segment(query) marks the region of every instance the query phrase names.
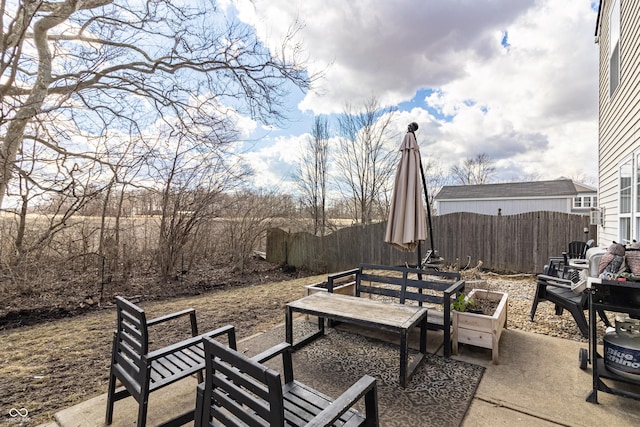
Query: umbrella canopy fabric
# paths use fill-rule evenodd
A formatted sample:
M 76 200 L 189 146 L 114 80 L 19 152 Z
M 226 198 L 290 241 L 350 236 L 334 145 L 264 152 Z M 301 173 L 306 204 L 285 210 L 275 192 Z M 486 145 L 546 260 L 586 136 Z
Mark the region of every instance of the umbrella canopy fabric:
M 427 235 L 426 228 L 426 217 L 422 197 L 420 155 L 419 148 L 413 132 L 406 132 L 401 147 L 401 159 L 396 174 L 394 188 L 384 241 L 396 247 L 406 251 L 411 251 L 415 250 L 420 241 L 424 241 Z

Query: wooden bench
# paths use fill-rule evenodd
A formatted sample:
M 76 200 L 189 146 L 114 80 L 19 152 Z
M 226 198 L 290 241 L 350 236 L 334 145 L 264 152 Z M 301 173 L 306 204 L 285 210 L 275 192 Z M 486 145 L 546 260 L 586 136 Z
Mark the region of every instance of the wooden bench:
M 365 375 L 335 400 L 299 382 L 294 380 L 291 346 L 285 343 L 276 346 L 252 358 L 248 358 L 244 355 L 213 340 L 205 338 L 206 373 L 204 382 L 197 386 L 195 426 L 200 427 L 215 425 L 234 426 L 244 425 L 253 426 L 330 426 L 334 425 L 347 426 L 378 426 L 377 386 L 375 378 Z M 284 380 L 282 385 L 280 373 L 261 364 L 279 355 L 282 355 Z M 365 415 L 351 408 L 352 406 L 364 397 Z
M 188 309 L 147 321 L 144 311 L 132 303 L 121 297 L 116 297 L 117 311 L 117 328 L 114 333 L 107 399 L 106 424 L 111 424 L 115 402 L 131 395 L 139 404 L 137 427 L 145 427 L 146 421 L 149 393 L 196 373 L 201 382 L 205 363 L 203 337 L 216 337 L 226 335 L 230 347 L 236 348 L 235 328 L 229 325 L 198 335 L 195 309 Z M 149 340 L 148 327 L 185 316 L 190 318 L 192 337 L 160 349 L 149 352 Z M 194 414 L 192 409 L 163 424 L 167 426 L 179 426 L 193 420 Z M 116 391 L 117 379 L 124 387 Z
M 378 295 L 390 298 L 402 304 L 415 304 L 419 306 L 426 304 L 430 306 L 427 317 L 427 328 L 437 330 L 442 330 L 444 335 L 444 355 L 448 358 L 451 354 L 452 330 L 451 303 L 464 291 L 465 285 L 459 273 L 403 267 L 384 266 L 372 264 L 363 264 L 358 268 L 328 276 L 328 291 L 332 292 L 333 283 L 339 279 L 351 275 L 355 276 L 356 288 L 355 296 L 363 294 Z
M 426 329 L 430 327 L 444 330 L 445 340 L 445 353 L 448 357 L 451 352 L 451 328 L 450 304 L 464 288 L 464 283 L 457 273 L 434 272 L 403 267 L 393 267 L 373 265 L 363 265 L 359 268 L 332 275 L 328 279 L 328 292 L 320 292 L 290 303 L 286 304 L 286 341 L 296 349 L 323 335 L 325 319 L 375 328 L 400 334 L 400 383 L 403 387 L 408 384 L 413 373 L 426 355 Z M 293 342 L 293 312 L 318 316 L 318 331 L 300 339 L 297 343 Z M 331 293 L 334 280 L 355 274 L 356 297 Z M 411 331 L 417 325 L 420 329 L 420 343 L 419 354 L 409 367 L 408 358 L 408 338 Z M 424 302 L 443 304 L 445 308 L 440 315 L 437 310 L 423 307 Z M 360 297 L 363 293 L 385 297 L 388 301 Z M 443 327 L 444 321 L 448 324 L 447 328 Z

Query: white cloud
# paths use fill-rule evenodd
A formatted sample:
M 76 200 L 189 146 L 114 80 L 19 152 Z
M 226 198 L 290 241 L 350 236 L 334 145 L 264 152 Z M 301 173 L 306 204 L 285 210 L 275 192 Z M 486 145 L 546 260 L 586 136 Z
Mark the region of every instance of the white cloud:
M 404 0 L 385 2 L 375 0 L 348 2 L 342 0 L 304 1 L 277 0 L 259 1 L 239 0 L 240 18 L 257 26 L 260 37 L 269 39 L 267 45 L 273 45 L 272 40 L 281 38 L 288 27 L 297 18 L 305 24 L 300 37 L 308 51 L 313 70 L 321 70 L 330 64 L 321 96 L 310 93 L 300 105 L 317 113 L 339 112 L 347 100 L 356 104 L 366 99 L 373 93 L 381 94 L 381 99 L 393 104 L 412 97 L 420 87 L 435 87 L 465 75 L 465 63 L 471 58 L 487 58 L 499 54 L 498 46 L 491 42 L 496 32 L 505 29 L 515 16 L 532 4 L 532 0 L 514 2 L 509 0 L 487 2 L 451 1 L 422 1 Z
M 421 127 L 417 135 L 423 154 L 433 156 L 445 168 L 467 157 L 485 153 L 496 161 L 500 180 L 511 180 L 536 175 L 541 179 L 581 175 L 594 177 L 597 173 L 597 48 L 593 40 L 596 16 L 590 0 L 498 0 L 483 2 L 460 0 L 384 1 L 304 0 L 238 0 L 239 16 L 259 28 L 259 35 L 271 46 L 298 17 L 305 25 L 299 35 L 307 50 L 312 71 L 328 68 L 320 92 L 309 92 L 299 105 L 301 110 L 311 110 L 316 114 L 341 112 L 346 103 L 357 106 L 374 95 L 384 104 L 391 105 L 410 100 L 422 88 L 436 91 L 409 113 L 398 114 L 398 128 L 404 130 L 408 121 L 417 121 Z M 501 44 L 506 34 L 508 46 Z
M 254 170 L 255 174 L 252 184 L 257 187 L 264 188 L 278 187 L 283 191 L 296 191 L 293 175 L 299 161 L 303 145 L 305 141 L 309 136 L 307 133 L 299 136 L 283 137 L 276 138 L 271 144 L 263 145 L 260 149 L 244 154 L 244 158 L 249 162 Z
M 597 48 L 593 41 L 595 17 L 588 1 L 561 2 L 549 2 L 532 9 L 517 19 L 507 28 L 510 46 L 507 52 L 488 61 L 468 61 L 468 77 L 455 80 L 440 87 L 441 94 L 431 100 L 446 112 L 456 111 L 453 121 L 445 125 L 455 144 L 459 144 L 468 156 L 485 152 L 504 163 L 518 163 L 524 174 L 537 173 L 543 179 L 576 173 L 566 171 L 568 166 L 592 176 L 596 174 L 597 126 Z M 476 103 L 468 106 L 470 100 Z

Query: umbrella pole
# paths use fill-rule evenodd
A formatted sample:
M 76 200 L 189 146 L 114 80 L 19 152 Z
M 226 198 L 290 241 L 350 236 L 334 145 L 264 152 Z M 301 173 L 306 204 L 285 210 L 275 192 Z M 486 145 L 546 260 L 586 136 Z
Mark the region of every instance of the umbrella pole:
M 428 225 L 428 229 L 432 254 L 434 250 L 433 232 L 432 225 L 431 212 L 427 189 L 425 175 L 420 157 L 420 167 L 422 182 L 423 187 L 426 201 L 427 209 Z M 419 255 L 420 257 L 420 250 L 418 250 Z M 418 262 L 421 263 L 421 258 Z

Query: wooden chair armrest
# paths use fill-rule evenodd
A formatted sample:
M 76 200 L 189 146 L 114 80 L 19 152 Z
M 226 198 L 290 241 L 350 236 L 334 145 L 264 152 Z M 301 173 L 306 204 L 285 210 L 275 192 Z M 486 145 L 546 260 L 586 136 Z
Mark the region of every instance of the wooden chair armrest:
M 459 291 L 460 292 L 464 291 L 465 287 L 465 281 L 463 280 L 459 280 L 454 283 L 448 288 L 444 290 L 444 294 L 445 300 L 450 299 L 452 295 L 456 295 Z
M 354 268 L 356 269 L 352 269 L 337 273 L 328 275 L 327 280 L 327 284 L 328 292 L 333 293 L 333 287 L 334 280 L 356 274 L 359 272 L 359 268 Z
M 370 393 L 377 394 L 377 388 L 376 379 L 368 375 L 365 375 L 353 385 L 310 421 L 306 426 L 318 427 L 331 425 L 342 415 L 346 412 L 360 399 L 366 394 Z
M 552 286 L 560 288 L 564 288 L 571 289 L 573 284 L 572 280 L 567 279 L 563 279 L 558 277 L 540 274 L 537 277 L 537 284 L 541 284 L 547 286 Z
M 252 360 L 262 364 L 263 363 L 281 354 L 285 351 L 291 348 L 291 344 L 284 342 L 274 346 L 269 349 L 262 352 L 250 358 Z
M 282 356 L 283 375 L 285 383 L 290 383 L 294 381 L 293 365 L 292 358 L 292 345 L 285 342 L 276 345 L 269 349 L 251 358 L 254 361 L 258 363 L 263 363 L 279 355 Z
M 232 325 L 226 325 L 213 330 L 204 333 L 198 336 L 201 337 L 207 337 L 212 338 L 226 334 L 228 339 L 228 346 L 234 350 L 237 350 L 235 331 L 235 327 Z
M 181 317 L 185 316 L 189 316 L 190 320 L 191 329 L 191 333 L 192 337 L 198 336 L 198 330 L 195 309 L 190 308 L 184 310 L 163 316 L 152 319 L 147 321 L 147 325 L 151 326 L 171 320 Z
M 161 323 L 180 317 L 188 315 L 195 315 L 195 309 L 190 308 L 184 310 L 166 315 L 152 319 L 147 321 L 147 325 L 150 326 Z
M 209 332 L 193 337 L 148 353 L 146 358 L 150 361 L 169 355 L 173 353 L 192 346 L 201 342 L 203 337 L 216 337 L 225 334 L 227 334 L 229 342 L 229 347 L 236 349 L 235 330 L 232 325 L 227 325 Z
M 335 279 L 344 277 L 355 274 L 359 272 L 359 268 L 355 268 L 348 270 L 328 275 L 328 279 L 329 278 Z

